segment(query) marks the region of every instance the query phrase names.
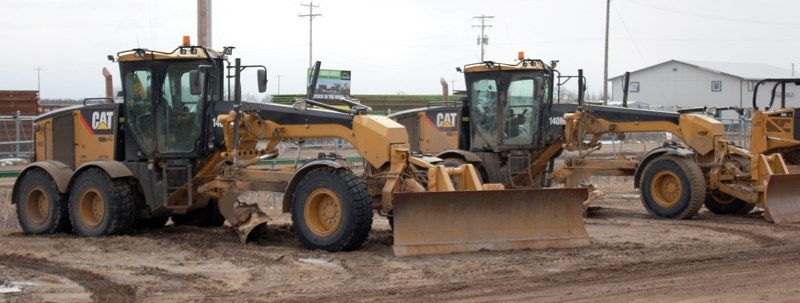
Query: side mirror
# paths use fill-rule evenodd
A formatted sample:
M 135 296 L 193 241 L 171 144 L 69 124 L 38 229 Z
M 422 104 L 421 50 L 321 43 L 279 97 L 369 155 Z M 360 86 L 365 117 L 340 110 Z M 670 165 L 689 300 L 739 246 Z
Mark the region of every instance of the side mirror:
M 535 96 L 538 98 L 543 98 L 544 96 L 544 79 L 541 77 L 536 77 L 534 78 L 535 92 Z
M 195 96 L 203 94 L 202 93 L 202 86 L 203 86 L 200 72 L 197 70 L 192 70 L 189 75 L 190 77 L 190 94 Z
M 266 92 L 267 86 L 267 71 L 264 69 L 260 69 L 256 71 L 258 72 L 257 73 L 258 89 L 260 93 L 262 93 Z

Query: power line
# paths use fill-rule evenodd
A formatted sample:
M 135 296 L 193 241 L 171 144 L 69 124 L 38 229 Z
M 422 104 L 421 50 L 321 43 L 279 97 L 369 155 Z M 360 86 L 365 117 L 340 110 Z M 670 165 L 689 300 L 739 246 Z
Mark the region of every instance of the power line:
M 320 14 L 313 14 L 314 8 L 320 7 L 317 5 L 313 5 L 313 1 L 308 4 L 301 3 L 300 6 L 305 6 L 309 8 L 309 13 L 304 15 L 297 15 L 302 18 L 305 17 L 309 17 L 309 70 L 312 65 L 312 56 L 313 34 L 313 21 L 314 17 L 323 16 Z
M 488 38 L 485 34 L 485 28 L 491 28 L 493 25 L 486 25 L 486 19 L 491 19 L 495 16 L 486 16 L 482 14 L 481 16 L 476 16 L 472 19 L 481 19 L 481 25 L 472 25 L 473 28 L 479 27 L 481 30 L 480 36 L 477 39 L 478 45 L 482 46 L 481 47 L 481 55 L 480 59 L 483 63 L 485 51 L 484 47 L 488 42 Z

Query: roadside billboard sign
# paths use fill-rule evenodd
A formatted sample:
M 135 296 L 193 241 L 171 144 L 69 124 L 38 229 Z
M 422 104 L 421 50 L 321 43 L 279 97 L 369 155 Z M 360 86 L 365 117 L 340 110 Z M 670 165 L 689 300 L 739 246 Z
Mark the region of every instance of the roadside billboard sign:
M 329 103 L 338 100 L 342 98 L 346 98 L 350 96 L 350 91 L 351 71 L 345 70 L 337 70 L 321 69 L 318 78 L 314 94 L 314 100 Z M 311 80 L 311 70 L 307 69 L 307 85 Z

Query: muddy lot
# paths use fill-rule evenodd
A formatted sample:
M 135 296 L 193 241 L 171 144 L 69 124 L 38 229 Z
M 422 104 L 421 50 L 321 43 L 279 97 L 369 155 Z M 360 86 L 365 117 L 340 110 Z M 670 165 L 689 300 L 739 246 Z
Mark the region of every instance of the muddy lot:
M 306 302 L 314 300 L 337 302 L 376 302 L 391 301 L 414 302 L 698 302 L 800 302 L 800 225 L 777 225 L 766 223 L 757 212 L 746 216 L 716 216 L 703 209 L 696 219 L 680 221 L 652 219 L 643 209 L 629 179 L 617 178 L 599 184 L 606 194 L 584 222 L 595 243 L 590 247 L 575 249 L 469 253 L 456 255 L 397 258 L 392 253 L 392 236 L 386 220 L 377 216 L 370 238 L 360 250 L 344 253 L 303 250 L 293 235 L 288 216 L 279 216 L 255 242 L 241 245 L 232 231 L 225 227 L 208 229 L 169 225 L 163 228 L 134 230 L 130 235 L 101 238 L 83 238 L 68 234 L 49 236 L 23 236 L 14 226 L 0 230 L 0 302 L 228 302 L 233 299 L 243 302 Z M 9 220 L 6 188 L 4 194 L 1 219 Z

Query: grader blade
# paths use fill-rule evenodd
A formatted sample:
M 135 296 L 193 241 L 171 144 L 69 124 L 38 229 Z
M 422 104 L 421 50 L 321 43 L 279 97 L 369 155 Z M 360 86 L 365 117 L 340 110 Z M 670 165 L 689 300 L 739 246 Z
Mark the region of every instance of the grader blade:
M 240 193 L 234 189 L 230 189 L 224 193 L 218 204 L 220 212 L 226 220 L 230 223 L 240 240 L 240 242 L 244 244 L 248 241 L 250 233 L 259 226 L 266 223 L 272 219 L 269 216 L 259 209 L 257 205 L 239 203 L 237 198 Z
M 431 255 L 484 250 L 503 250 L 577 247 L 591 245 L 591 240 L 583 224 L 583 202 L 587 196 L 587 190 L 579 188 L 560 189 L 513 190 L 395 193 L 393 213 L 394 227 L 394 251 L 397 256 Z
M 796 188 L 800 182 L 800 174 L 782 174 L 780 175 L 771 175 L 769 179 L 766 194 L 766 206 L 768 214 L 776 224 L 783 224 L 796 223 L 800 222 L 800 195 L 800 191 Z

